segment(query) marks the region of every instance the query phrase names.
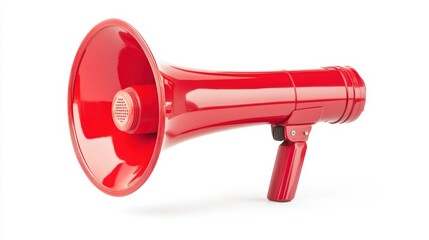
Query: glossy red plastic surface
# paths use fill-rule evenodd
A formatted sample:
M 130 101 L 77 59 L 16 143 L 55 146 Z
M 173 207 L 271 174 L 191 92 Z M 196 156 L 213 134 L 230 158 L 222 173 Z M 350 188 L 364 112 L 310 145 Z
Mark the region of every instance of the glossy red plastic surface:
M 253 124 L 258 123 L 277 124 L 283 122 L 295 108 L 295 91 L 290 77 L 285 71 L 269 72 L 239 73 L 225 72 L 206 72 L 190 70 L 167 66 L 161 66 L 161 72 L 165 82 L 166 114 L 167 121 L 165 130 L 167 146 L 191 137 L 217 130 L 244 124 Z
M 126 23 L 118 20 L 108 20 L 99 24 L 91 30 L 83 41 L 78 51 L 73 65 L 70 79 L 68 105 L 70 130 L 75 151 L 82 167 L 90 180 L 101 190 L 111 195 L 118 196 L 126 195 L 138 189 L 148 178 L 155 164 L 161 149 L 164 129 L 164 97 L 163 82 L 151 53 L 145 42 L 135 29 Z M 157 118 L 159 123 L 156 132 L 147 134 L 130 134 L 117 128 L 112 118 L 112 102 L 117 92 L 127 88 L 142 85 L 153 85 L 157 90 L 156 102 L 158 111 Z
M 349 122 L 357 118 L 363 110 L 365 99 L 365 85 L 355 70 L 349 67 L 332 67 L 302 71 L 244 72 L 213 72 L 190 70 L 169 66 L 158 67 L 147 45 L 137 31 L 128 24 L 119 20 L 108 20 L 99 24 L 90 31 L 79 48 L 72 69 L 69 86 L 68 107 L 70 130 L 76 154 L 83 169 L 94 185 L 104 192 L 116 196 L 127 195 L 139 188 L 147 179 L 153 170 L 162 147 L 167 147 L 192 137 L 227 128 L 249 124 L 261 123 L 288 126 L 310 125 L 322 121 L 334 123 Z M 298 152 L 305 152 L 305 142 L 284 146 L 279 150 L 278 159 L 287 155 L 298 156 Z M 272 188 L 273 196 L 283 195 L 281 187 L 284 175 L 276 173 L 281 181 Z M 302 166 L 302 159 L 290 166 Z M 286 153 L 290 148 L 294 145 L 290 153 Z
M 279 146 L 269 190 L 267 198 L 273 201 L 290 201 L 294 198 L 298 184 L 299 179 L 304 159 L 307 146 L 305 142 L 293 142 L 285 141 Z

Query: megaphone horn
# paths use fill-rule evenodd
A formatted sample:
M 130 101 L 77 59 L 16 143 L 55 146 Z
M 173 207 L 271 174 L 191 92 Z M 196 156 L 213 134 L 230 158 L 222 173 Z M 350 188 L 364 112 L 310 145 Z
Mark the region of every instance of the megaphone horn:
M 156 163 L 162 148 L 167 147 L 192 137 L 230 127 L 254 123 L 263 123 L 272 125 L 272 134 L 275 140 L 283 141 L 279 147 L 268 194 L 269 199 L 275 201 L 289 201 L 294 198 L 306 150 L 306 143 L 313 125 L 318 122 L 341 123 L 351 122 L 357 118 L 364 109 L 366 90 L 363 80 L 352 67 L 328 67 L 314 70 L 257 72 L 210 72 L 191 70 L 163 65 L 158 67 L 145 41 L 133 27 L 120 20 L 112 19 L 101 22 L 90 31 L 83 41 L 76 55 L 71 72 L 68 94 L 68 110 L 70 131 L 75 152 L 82 168 L 94 185 L 102 191 L 113 196 L 125 196 L 137 190 L 149 177 Z

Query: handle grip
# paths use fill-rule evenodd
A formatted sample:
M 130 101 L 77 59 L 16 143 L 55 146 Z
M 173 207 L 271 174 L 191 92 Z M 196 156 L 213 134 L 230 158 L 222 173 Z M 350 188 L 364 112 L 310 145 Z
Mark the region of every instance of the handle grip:
M 267 196 L 269 200 L 274 201 L 283 202 L 290 201 L 294 198 L 298 183 L 304 159 L 307 147 L 306 142 L 302 141 L 298 142 L 291 142 L 286 140 L 279 146 L 269 189 Z

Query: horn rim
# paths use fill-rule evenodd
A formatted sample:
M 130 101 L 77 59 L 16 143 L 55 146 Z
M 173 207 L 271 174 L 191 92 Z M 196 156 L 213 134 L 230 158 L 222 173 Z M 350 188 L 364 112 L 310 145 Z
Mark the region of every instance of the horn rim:
M 70 75 L 68 90 L 68 113 L 69 129 L 73 147 L 79 163 L 86 175 L 94 185 L 104 193 L 114 196 L 125 196 L 134 192 L 144 184 L 151 174 L 156 164 L 160 154 L 164 140 L 165 120 L 164 106 L 165 98 L 164 88 L 161 75 L 155 60 L 148 46 L 143 38 L 135 28 L 125 21 L 117 19 L 108 19 L 99 23 L 91 29 L 81 43 L 75 56 Z M 73 107 L 75 80 L 84 54 L 92 39 L 102 30 L 109 27 L 118 27 L 130 34 L 136 40 L 143 51 L 150 65 L 157 89 L 159 112 L 158 125 L 158 129 L 154 147 L 148 164 L 145 169 L 137 169 L 140 173 L 136 178 L 131 181 L 131 185 L 123 189 L 113 189 L 106 186 L 98 179 L 97 179 L 89 168 L 80 147 L 78 135 L 76 133 L 75 119 L 73 112 Z

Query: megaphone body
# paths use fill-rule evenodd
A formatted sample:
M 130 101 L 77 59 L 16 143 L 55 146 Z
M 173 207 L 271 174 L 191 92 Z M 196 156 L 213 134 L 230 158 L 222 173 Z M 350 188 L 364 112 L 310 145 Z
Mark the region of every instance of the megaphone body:
M 162 149 L 193 137 L 228 128 L 259 123 L 272 125 L 272 134 L 275 140 L 283 141 L 279 148 L 268 194 L 269 199 L 275 201 L 289 201 L 294 198 L 306 150 L 306 143 L 313 124 L 320 122 L 341 123 L 350 122 L 356 119 L 364 109 L 366 92 L 364 82 L 352 67 L 328 67 L 319 69 L 295 71 L 247 72 L 213 72 L 193 70 L 164 65 L 157 65 L 146 43 L 136 30 L 121 20 L 105 20 L 92 29 L 82 43 L 77 53 L 72 69 L 69 86 L 68 107 L 70 131 L 75 152 L 84 171 L 93 184 L 104 192 L 114 196 L 124 196 L 137 190 L 149 177 L 156 163 Z

